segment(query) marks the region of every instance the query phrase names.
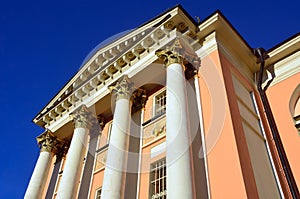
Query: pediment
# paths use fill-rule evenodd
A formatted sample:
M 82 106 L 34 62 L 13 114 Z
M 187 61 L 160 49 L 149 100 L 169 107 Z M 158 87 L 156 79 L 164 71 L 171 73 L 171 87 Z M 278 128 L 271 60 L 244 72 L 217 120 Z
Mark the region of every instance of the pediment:
M 83 99 L 88 98 L 91 94 L 112 83 L 122 74 L 130 68 L 134 67 L 137 63 L 151 55 L 157 59 L 154 55 L 154 52 L 161 44 L 169 42 L 171 38 L 175 38 L 177 33 L 181 34 L 189 45 L 193 48 L 199 47 L 199 40 L 197 34 L 197 26 L 190 16 L 185 12 L 181 6 L 176 6 L 134 30 L 131 31 L 96 50 L 94 54 L 84 63 L 80 69 L 72 78 L 57 94 L 39 113 L 33 120 L 33 122 L 45 128 L 74 109 Z

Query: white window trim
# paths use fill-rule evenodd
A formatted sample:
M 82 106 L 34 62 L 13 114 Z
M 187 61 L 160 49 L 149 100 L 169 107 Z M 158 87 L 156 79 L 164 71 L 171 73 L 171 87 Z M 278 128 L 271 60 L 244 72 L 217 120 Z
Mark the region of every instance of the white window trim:
M 163 88 L 159 90 L 153 94 L 152 107 L 152 118 L 156 116 L 156 97 L 161 94 L 161 93 L 166 92 L 166 87 Z
M 155 193 L 155 191 L 153 191 L 152 185 L 152 181 L 155 181 L 152 178 L 152 172 L 155 170 L 157 170 L 157 168 L 165 166 L 164 167 L 166 168 L 166 159 L 165 157 L 161 159 L 152 163 L 151 163 L 150 167 L 150 171 L 149 186 L 150 186 L 149 189 L 149 199 L 156 198 L 160 198 L 161 196 L 165 196 L 166 198 L 166 193 L 167 189 L 164 190 L 159 193 Z M 166 180 L 167 176 L 166 170 L 165 168 L 165 175 L 156 179 L 156 181 L 160 182 L 160 179 L 165 178 Z M 154 165 L 160 162 L 164 162 L 165 163 L 159 166 L 160 167 L 155 167 Z M 154 196 L 157 195 L 156 197 Z M 165 185 L 166 187 L 166 184 Z
M 102 188 L 102 187 L 98 188 L 97 188 L 95 192 L 95 197 L 93 198 L 97 199 L 97 194 L 99 190 L 100 192 L 100 189 L 102 194 Z M 100 197 L 101 199 L 101 195 L 100 193 Z
M 109 144 L 111 135 L 112 126 L 113 122 L 111 122 L 107 125 L 109 125 L 108 128 L 107 135 L 106 139 L 107 137 L 106 144 Z

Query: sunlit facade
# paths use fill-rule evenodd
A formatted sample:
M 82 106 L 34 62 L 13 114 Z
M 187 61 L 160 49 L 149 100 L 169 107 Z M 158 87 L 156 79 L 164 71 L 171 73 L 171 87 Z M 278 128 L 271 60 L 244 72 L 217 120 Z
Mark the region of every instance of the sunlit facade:
M 90 56 L 77 73 L 51 100 L 34 118 L 33 122 L 46 129 L 37 139 L 40 149 L 40 153 L 25 195 L 26 199 L 38 198 L 59 199 L 80 198 L 99 199 L 138 198 L 142 199 L 225 198 L 299 198 L 300 168 L 299 154 L 300 148 L 300 34 L 296 35 L 267 51 L 250 47 L 219 11 L 200 22 L 195 22 L 181 6 L 176 6 L 137 28 L 101 46 Z

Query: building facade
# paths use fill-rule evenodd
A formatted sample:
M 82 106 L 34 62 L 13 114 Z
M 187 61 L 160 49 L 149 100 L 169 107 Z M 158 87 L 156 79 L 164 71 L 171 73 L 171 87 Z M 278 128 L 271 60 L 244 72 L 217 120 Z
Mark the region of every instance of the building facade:
M 200 23 L 196 23 L 181 6 L 176 6 L 141 26 L 98 48 L 87 60 L 78 72 L 34 118 L 34 123 L 46 129 L 37 139 L 41 150 L 24 198 L 47 198 L 67 199 L 80 198 L 99 199 L 138 198 L 142 199 L 185 198 L 299 198 L 298 186 L 300 182 L 300 162 L 298 156 L 300 149 L 300 50 L 300 34 L 295 36 L 266 51 L 262 49 L 252 49 L 218 10 Z

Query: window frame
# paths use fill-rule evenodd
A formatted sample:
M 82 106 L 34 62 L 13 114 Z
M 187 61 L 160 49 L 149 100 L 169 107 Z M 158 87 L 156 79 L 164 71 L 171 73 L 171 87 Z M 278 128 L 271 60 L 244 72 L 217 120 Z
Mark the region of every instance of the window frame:
M 109 144 L 111 136 L 112 127 L 113 123 L 113 121 L 112 121 L 108 124 L 109 126 L 108 125 L 107 137 L 106 144 Z
M 151 163 L 150 167 L 149 180 L 149 199 L 166 199 L 167 197 L 167 175 L 166 158 L 164 157 L 155 162 Z M 153 176 L 155 176 L 158 175 L 158 178 L 154 179 Z M 157 186 L 156 182 L 158 182 L 158 186 Z M 154 190 L 157 189 L 158 188 L 158 190 Z M 159 164 L 158 166 L 156 165 Z M 161 183 L 162 180 L 162 185 Z
M 155 118 L 153 117 L 158 117 L 165 114 L 166 112 L 166 101 L 165 104 L 165 111 L 157 114 L 157 110 L 156 112 L 158 104 L 156 103 L 157 99 L 157 97 L 163 94 L 164 92 L 165 94 L 166 95 L 166 89 L 165 87 L 161 89 L 160 90 L 153 94 L 153 98 L 152 111 L 152 117 Z M 165 96 L 166 99 L 167 96 Z
M 95 197 L 94 198 L 96 199 L 101 199 L 102 189 L 102 187 L 100 187 L 96 189 L 95 193 Z M 98 198 L 98 194 L 99 190 L 100 192 L 99 198 Z

